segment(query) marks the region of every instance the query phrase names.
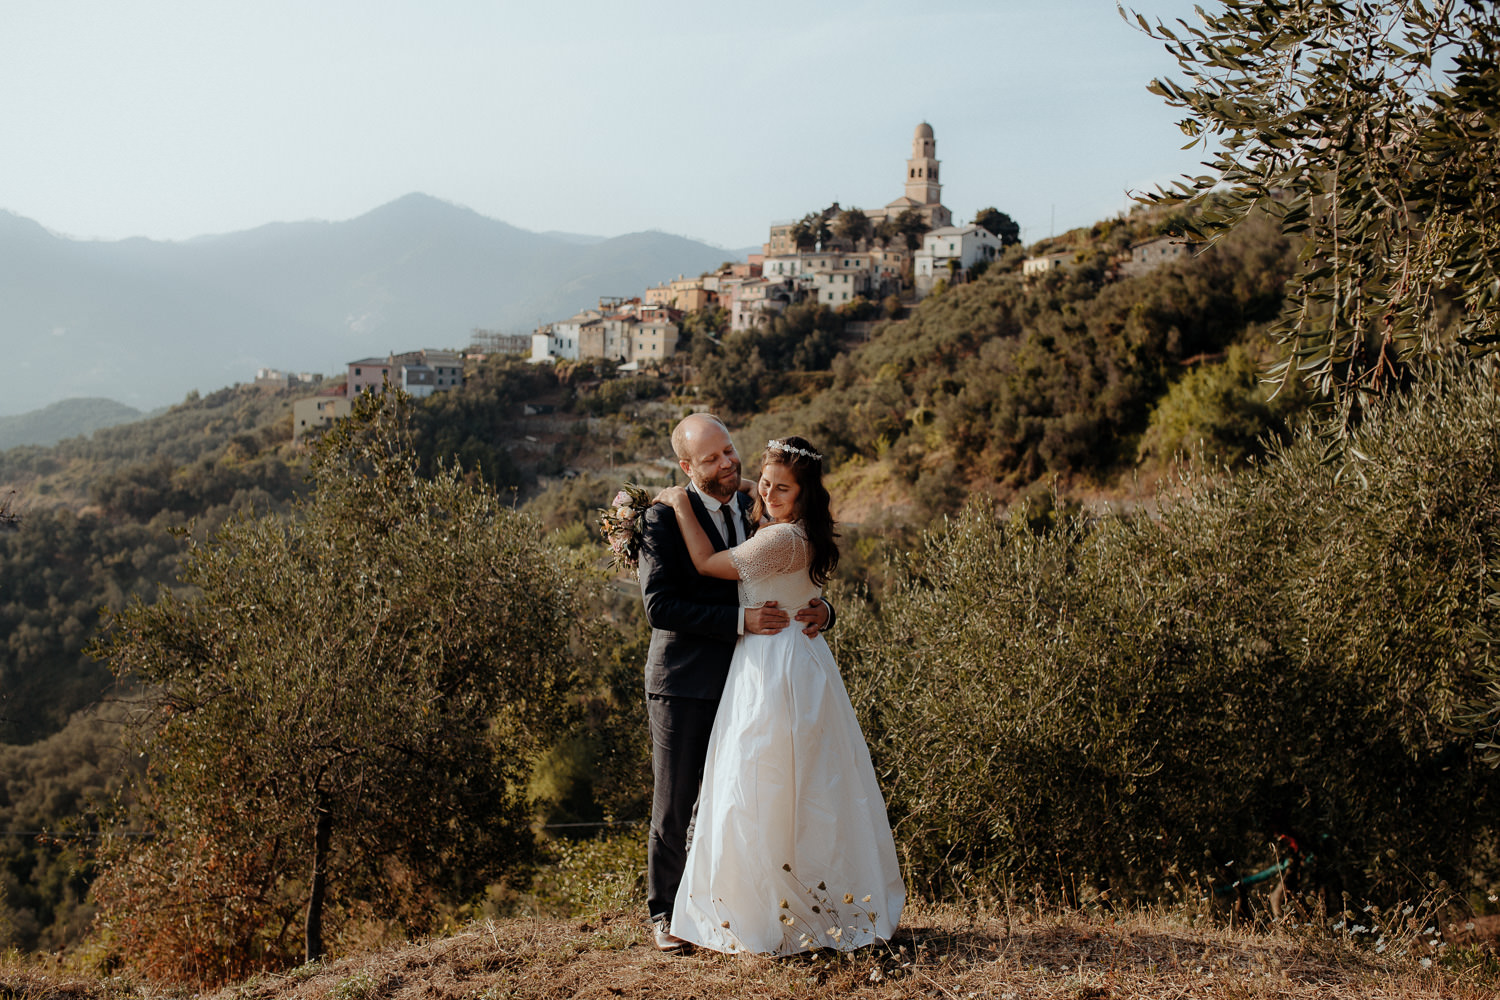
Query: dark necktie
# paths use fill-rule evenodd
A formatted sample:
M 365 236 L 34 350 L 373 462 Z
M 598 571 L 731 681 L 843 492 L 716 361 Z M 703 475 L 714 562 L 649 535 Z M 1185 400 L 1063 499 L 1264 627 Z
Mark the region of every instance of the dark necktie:
M 721 505 L 720 510 L 723 518 L 724 526 L 724 534 L 727 547 L 733 547 L 736 543 L 736 534 L 733 525 L 733 520 L 732 503 L 726 503 Z

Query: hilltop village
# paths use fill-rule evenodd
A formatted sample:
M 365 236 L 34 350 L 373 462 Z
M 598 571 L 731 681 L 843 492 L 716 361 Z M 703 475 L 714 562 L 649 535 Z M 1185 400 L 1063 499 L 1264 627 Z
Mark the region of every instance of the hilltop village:
M 570 318 L 544 324 L 530 335 L 483 334 L 484 345 L 461 351 L 426 349 L 350 361 L 343 384 L 334 383 L 294 405 L 294 436 L 299 437 L 349 413 L 352 397 L 390 384 L 418 397 L 462 387 L 465 360 L 482 358 L 486 353 L 526 354 L 533 363 L 592 360 L 612 362 L 626 373 L 661 363 L 677 354 L 686 316 L 717 311 L 716 332 L 755 331 L 796 303 L 816 303 L 856 319 L 880 312 L 875 304 L 891 301 L 907 306 L 929 295 L 940 283 L 966 283 L 1020 241 L 1018 229 L 1008 216 L 993 209 L 982 210 L 973 222 L 957 226 L 943 200 L 934 129 L 925 121 L 915 128 L 900 196 L 878 209 L 841 208 L 837 203 L 796 220 L 773 222 L 761 252 L 696 277 L 679 276 L 630 296 L 610 296 Z M 1190 251 L 1189 243 L 1159 236 L 1131 248 L 1130 258 L 1119 262 L 1121 273 L 1141 273 Z M 321 385 L 321 376 L 261 369 L 256 384 L 284 387 Z M 1028 279 L 1067 264 L 1074 254 L 1064 250 L 1023 259 L 1022 270 Z
M 798 220 L 773 223 L 762 252 L 699 277 L 681 277 L 644 290 L 640 296 L 607 299 L 567 320 L 544 325 L 531 336 L 531 358 L 537 362 L 599 358 L 640 366 L 675 354 L 681 317 L 709 307 L 723 310 L 729 332 L 751 331 L 793 304 L 808 301 L 841 310 L 862 299 L 874 302 L 910 291 L 919 298 L 928 293 L 939 278 L 960 282 L 980 263 L 993 261 L 1003 248 L 1002 237 L 980 225 L 953 226 L 951 212 L 942 203 L 935 135 L 925 121 L 915 129 L 902 195 L 879 210 L 842 209 L 836 204 Z

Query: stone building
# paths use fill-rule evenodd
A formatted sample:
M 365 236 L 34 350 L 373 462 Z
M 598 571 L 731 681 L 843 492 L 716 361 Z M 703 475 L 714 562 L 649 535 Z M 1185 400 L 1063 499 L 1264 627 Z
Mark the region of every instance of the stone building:
M 393 377 L 393 381 L 415 398 L 422 398 L 436 392 L 459 388 L 463 383 L 463 362 L 461 356 L 453 351 L 422 349 L 392 355 L 391 362 L 396 373 Z
M 296 400 L 293 404 L 293 442 L 300 442 L 306 434 L 328 427 L 334 420 L 349 416 L 352 406 L 352 399 L 343 395 L 320 395 Z
M 752 329 L 769 321 L 771 317 L 782 313 L 799 295 L 796 277 L 763 277 L 747 279 L 738 287 L 730 308 L 730 329 L 737 332 Z
M 1060 269 L 1072 261 L 1075 255 L 1075 251 L 1060 251 L 1026 258 L 1022 261 L 1022 274 L 1024 280 L 1030 281 L 1040 277 L 1051 271 Z
M 1164 264 L 1191 256 L 1197 249 L 1198 243 L 1181 236 L 1163 235 L 1133 244 L 1130 248 L 1130 259 L 1121 266 L 1121 273 L 1127 277 L 1148 273 Z
M 387 379 L 392 378 L 393 366 L 389 358 L 368 357 L 348 363 L 347 368 L 346 395 L 351 398 L 361 392 L 371 391 L 380 392 Z
M 926 296 L 938 280 L 963 281 L 975 264 L 992 262 L 1001 255 L 1003 248 L 1000 238 L 981 226 L 970 224 L 962 227 L 947 226 L 932 230 L 925 235 L 922 248 L 914 254 L 914 285 L 919 296 Z
M 265 367 L 257 369 L 254 385 L 259 387 L 270 388 L 288 388 L 304 386 L 315 386 L 323 381 L 323 375 L 319 373 L 286 371 Z
M 386 382 L 418 398 L 424 397 L 436 391 L 445 391 L 461 387 L 463 383 L 463 360 L 457 352 L 446 350 L 421 349 L 379 358 L 372 357 L 349 362 L 347 366 L 346 395 L 351 398 L 361 392 L 380 392 Z
M 531 361 L 535 363 L 592 359 L 631 363 L 658 361 L 671 356 L 676 352 L 680 329 L 675 321 L 682 316 L 681 311 L 652 301 L 649 295 L 644 298 L 601 297 L 599 309 L 584 311 L 569 319 L 540 327 L 532 336 Z
M 679 336 L 679 327 L 674 323 L 662 321 L 641 322 L 634 330 L 632 336 L 630 360 L 637 363 L 662 360 L 675 355 Z

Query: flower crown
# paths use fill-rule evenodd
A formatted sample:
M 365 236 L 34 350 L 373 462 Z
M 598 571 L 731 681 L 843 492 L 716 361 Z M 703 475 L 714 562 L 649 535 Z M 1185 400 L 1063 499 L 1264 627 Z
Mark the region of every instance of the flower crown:
M 810 450 L 789 444 L 782 440 L 772 439 L 767 442 L 767 450 L 775 450 L 785 453 L 802 455 L 813 461 L 822 462 L 822 455 Z

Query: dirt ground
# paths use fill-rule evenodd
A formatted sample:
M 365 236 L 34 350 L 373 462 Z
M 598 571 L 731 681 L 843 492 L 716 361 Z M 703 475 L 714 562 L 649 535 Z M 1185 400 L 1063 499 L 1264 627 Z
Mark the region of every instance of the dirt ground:
M 1176 917 L 1140 914 L 1118 918 L 1069 913 L 1038 918 L 1022 913 L 975 916 L 944 909 L 909 914 L 895 940 L 851 955 L 823 953 L 784 959 L 699 953 L 671 956 L 653 950 L 645 922 L 635 913 L 571 921 L 517 919 L 476 923 L 455 934 L 249 980 L 208 994 L 216 1000 L 361 1000 L 412 998 L 673 998 L 992 997 L 1004 1000 L 1143 1000 L 1147 998 L 1318 998 L 1322 1000 L 1408 998 L 1475 1000 L 1500 996 L 1500 965 L 1485 948 L 1456 946 L 1423 960 L 1423 946 L 1395 958 L 1324 931 L 1259 931 L 1195 925 Z M 127 978 L 88 979 L 15 963 L 0 966 L 0 997 L 4 1000 L 91 1000 L 185 996 L 191 992 L 155 989 Z

